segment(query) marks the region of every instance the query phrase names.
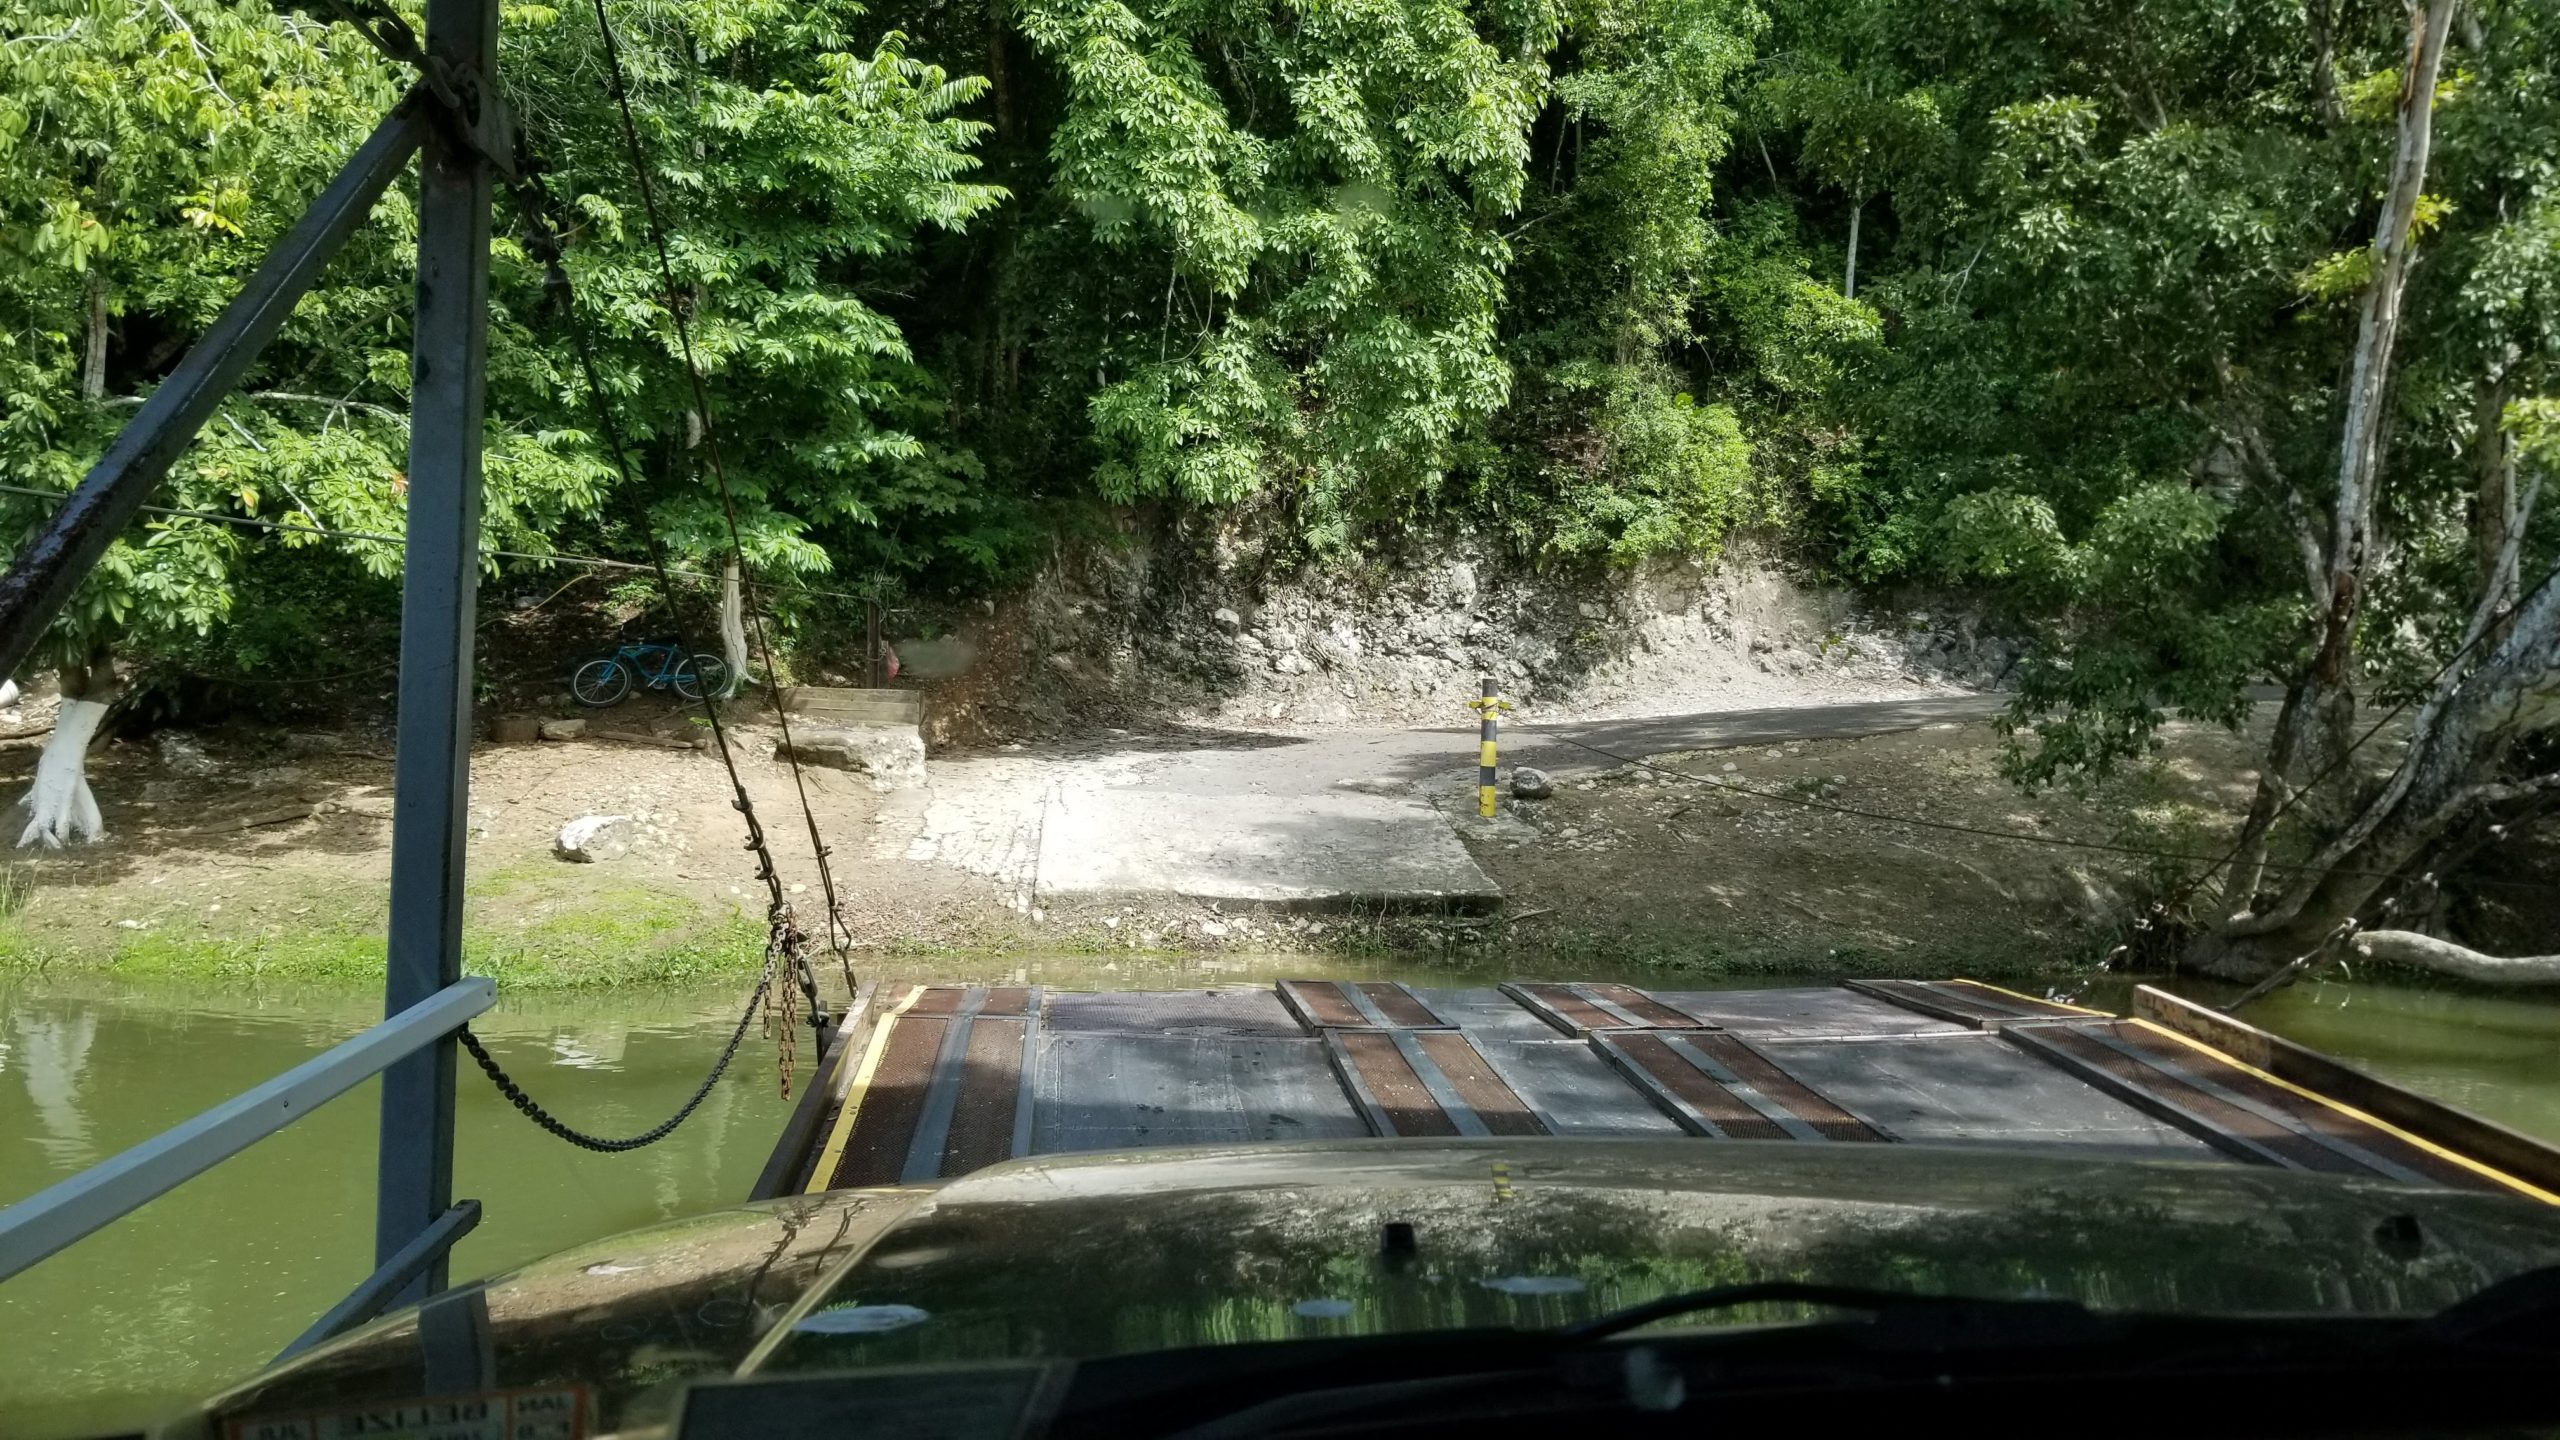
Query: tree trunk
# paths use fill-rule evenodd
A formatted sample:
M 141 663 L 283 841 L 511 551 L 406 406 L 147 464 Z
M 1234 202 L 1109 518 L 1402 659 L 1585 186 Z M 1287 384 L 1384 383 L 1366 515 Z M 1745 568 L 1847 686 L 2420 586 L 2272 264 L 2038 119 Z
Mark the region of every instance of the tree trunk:
M 85 755 L 120 688 L 111 661 L 101 654 L 88 665 L 66 665 L 61 672 L 61 702 L 54 729 L 41 752 L 31 786 L 22 801 L 30 816 L 16 843 L 20 847 L 60 848 L 66 840 L 97 841 L 105 836 L 101 813 L 85 777 Z
M 2357 953 L 2366 958 L 2411 966 L 2487 984 L 2560 984 L 2560 955 L 2505 957 L 2488 955 L 2451 942 L 2410 931 L 2379 930 L 2362 933 L 2353 944 Z
M 2257 978 L 2295 959 L 2338 933 L 2341 924 L 2368 912 L 2401 878 L 2423 878 L 2422 867 L 2442 839 L 2482 807 L 2560 790 L 2560 774 L 2511 783 L 2494 780 L 2515 741 L 2538 721 L 2560 676 L 2560 575 L 2538 586 L 2514 615 L 2506 633 L 2476 665 L 2449 669 L 2411 723 L 2408 750 L 2382 790 L 2319 851 L 2275 903 L 2259 913 L 2235 915 L 2191 944 L 2185 961 L 2196 968 L 2237 978 Z
M 2344 108 L 2336 87 L 2334 64 L 2335 38 L 2334 0 L 2313 0 L 2307 10 L 2313 28 L 2315 52 L 2311 70 L 2311 84 L 2321 115 L 2333 125 L 2344 120 Z
M 93 263 L 87 275 L 87 320 L 86 343 L 81 382 L 81 397 L 93 403 L 104 398 L 106 387 L 106 366 L 109 336 L 106 280 L 101 270 Z
M 2346 389 L 2338 472 L 2322 588 L 2314 597 L 2321 613 L 2313 658 L 2289 688 L 2237 853 L 2245 858 L 2224 891 L 2228 901 L 2247 906 L 2256 891 L 2257 867 L 2278 811 L 2299 803 L 2296 790 L 2334 777 L 2354 715 L 2354 642 L 2372 550 L 2372 519 L 2382 471 L 2383 427 L 2402 303 L 2415 245 L 2414 221 L 2431 151 L 2433 100 L 2456 0 L 2427 0 L 2426 8 L 2413 12 L 2407 66 L 2400 95 L 2395 155 L 2373 245 L 2376 267 L 2364 295 Z M 2208 936 L 2192 958 L 2214 968 L 2226 968 L 2227 935 Z M 2259 917 L 2237 914 L 2225 924 L 2234 936 Z M 2267 961 L 2257 957 L 2238 962 L 2242 968 Z M 2347 828 L 2366 826 L 2370 811 Z M 2308 940 L 2286 929 L 2284 940 Z
M 1856 293 L 1857 267 L 1864 200 L 1862 181 L 1854 198 L 1848 233 L 1844 289 L 1844 298 L 1854 299 Z
M 734 693 L 743 683 L 747 674 L 748 648 L 743 615 L 742 579 L 739 564 L 734 556 L 724 564 L 718 614 L 718 623 L 728 675 L 723 694 Z
M 988 78 L 990 105 L 998 138 L 1005 141 L 1018 140 L 1020 128 L 1016 116 L 1016 99 L 1012 82 L 1009 50 L 1011 26 L 1006 0 L 989 0 L 987 11 Z
M 2494 627 L 2517 600 L 2519 547 L 2516 543 L 2526 518 L 2517 486 L 2517 459 L 2512 439 L 2502 425 L 2507 390 L 2500 379 L 2485 379 L 2476 386 L 2474 453 L 2477 476 L 2471 519 L 2479 610 Z M 2492 643 L 2499 631 L 2483 629 Z

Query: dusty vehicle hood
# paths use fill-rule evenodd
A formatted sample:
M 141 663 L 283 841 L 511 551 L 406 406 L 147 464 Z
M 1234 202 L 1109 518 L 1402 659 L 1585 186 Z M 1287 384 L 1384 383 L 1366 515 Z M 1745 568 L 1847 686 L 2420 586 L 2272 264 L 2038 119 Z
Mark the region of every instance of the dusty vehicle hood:
M 1022 1357 L 1083 1357 L 1238 1341 L 1476 1326 L 1556 1325 L 1696 1286 L 1780 1277 L 1975 1295 L 2058 1295 L 2103 1308 L 2211 1312 L 2435 1310 L 2500 1277 L 2560 1261 L 2560 1210 L 2520 1198 L 2408 1188 L 2228 1164 L 2086 1159 L 1991 1147 L 1543 1140 L 1355 1142 L 1051 1156 L 1004 1165 L 935 1187 L 842 1192 L 732 1209 L 587 1245 L 387 1318 L 224 1396 L 202 1413 L 214 1422 L 451 1391 L 563 1384 L 587 1386 L 596 1433 L 646 1431 L 662 1423 L 681 1384 L 699 1375 Z M 1414 1228 L 1409 1257 L 1382 1252 L 1388 1224 Z M 433 1343 L 438 1332 L 476 1337 L 466 1350 Z

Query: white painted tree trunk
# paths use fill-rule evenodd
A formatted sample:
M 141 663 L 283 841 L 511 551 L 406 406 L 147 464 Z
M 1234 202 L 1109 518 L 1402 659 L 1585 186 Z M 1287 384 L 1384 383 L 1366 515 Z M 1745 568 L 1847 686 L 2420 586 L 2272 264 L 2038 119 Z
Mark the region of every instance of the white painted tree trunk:
M 0 678 L 0 709 L 8 708 L 17 702 L 20 692 L 14 681 Z
M 718 620 L 728 674 L 728 681 L 724 693 L 734 693 L 744 682 L 747 674 L 748 648 L 743 615 L 742 581 L 738 563 L 734 557 L 725 564 L 723 571 Z
M 16 844 L 21 848 L 36 846 L 57 849 L 68 839 L 95 841 L 104 837 L 101 813 L 85 777 L 85 755 L 109 708 L 105 703 L 80 699 L 62 700 L 54 729 L 41 754 L 25 802 L 31 816 Z

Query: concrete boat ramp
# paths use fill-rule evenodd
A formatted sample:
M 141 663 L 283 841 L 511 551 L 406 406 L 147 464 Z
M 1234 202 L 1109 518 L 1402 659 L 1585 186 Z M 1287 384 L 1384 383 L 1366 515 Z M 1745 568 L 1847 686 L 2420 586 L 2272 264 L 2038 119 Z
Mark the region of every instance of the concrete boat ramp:
M 1504 897 L 1458 834 L 1485 825 L 1474 816 L 1478 745 L 1473 727 L 1284 734 L 1194 727 L 1055 748 L 990 752 L 931 761 L 924 785 L 890 796 L 875 827 L 875 854 L 945 864 L 996 878 L 1022 910 L 1053 903 L 1180 898 L 1273 909 L 1488 911 Z M 1629 756 L 1798 739 L 1842 738 L 1980 718 L 1996 709 L 1999 696 L 1965 696 L 1537 725 L 1504 732 L 1500 766 L 1532 765 L 1570 782 L 1613 767 Z
M 1967 981 L 1855 981 L 1832 987 L 1702 991 L 1536 982 L 1468 989 L 1309 978 L 1258 988 L 1084 994 L 1024 986 L 908 986 L 878 994 L 829 1058 L 758 1185 L 760 1195 L 936 1181 L 1021 1157 L 1094 1150 L 1381 1137 L 1694 1137 L 1702 1143 L 1891 1144 L 1949 1142 L 2246 1164 L 2551 1198 L 2560 1193 L 2560 1153 L 2157 991 L 2138 991 L 2136 1014 L 2123 1017 Z

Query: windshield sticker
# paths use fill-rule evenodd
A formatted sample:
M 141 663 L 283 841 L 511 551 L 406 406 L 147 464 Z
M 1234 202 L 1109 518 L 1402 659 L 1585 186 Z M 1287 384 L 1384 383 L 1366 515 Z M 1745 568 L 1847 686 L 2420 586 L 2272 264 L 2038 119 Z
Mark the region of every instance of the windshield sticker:
M 902 1304 L 874 1304 L 835 1307 L 816 1311 L 802 1318 L 794 1328 L 803 1333 L 843 1335 L 862 1335 L 884 1333 L 909 1327 L 930 1318 L 928 1312 L 918 1307 Z
M 328 1410 L 232 1419 L 225 1428 L 227 1440 L 419 1440 L 584 1440 L 589 1428 L 591 1404 L 587 1385 L 567 1385 L 488 1392 L 469 1396 L 409 1399 Z
M 1576 1294 L 1585 1290 L 1585 1283 L 1578 1278 L 1570 1276 L 1539 1276 L 1517 1275 L 1482 1280 L 1478 1283 L 1484 1288 L 1515 1296 L 1546 1296 Z
M 1355 1310 L 1351 1301 L 1329 1298 L 1313 1298 L 1298 1302 L 1292 1307 L 1293 1313 L 1300 1317 L 1312 1319 L 1339 1319 L 1349 1317 Z

